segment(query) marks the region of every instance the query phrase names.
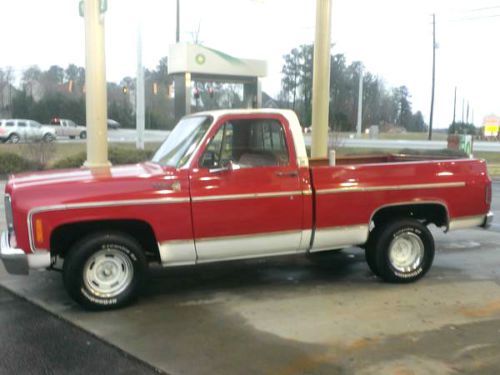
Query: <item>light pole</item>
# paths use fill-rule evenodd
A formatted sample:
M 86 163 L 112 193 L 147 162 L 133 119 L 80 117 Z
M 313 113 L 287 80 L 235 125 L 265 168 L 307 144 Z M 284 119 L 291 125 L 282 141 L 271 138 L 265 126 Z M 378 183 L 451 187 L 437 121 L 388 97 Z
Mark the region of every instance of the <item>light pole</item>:
M 331 0 L 317 0 L 316 5 L 316 28 L 314 48 L 313 84 L 312 103 L 312 133 L 311 158 L 327 158 L 329 106 L 330 70 L 330 63 L 331 15 Z
M 360 63 L 359 72 L 359 84 L 358 99 L 358 103 L 357 124 L 357 136 L 361 138 L 362 126 L 362 116 L 363 94 L 363 67 Z
M 107 118 L 107 95 L 105 61 L 104 26 L 104 15 L 106 0 L 84 0 L 82 8 L 84 13 L 85 23 L 86 70 L 86 110 L 87 132 L 87 159 L 83 166 L 92 168 L 107 167 L 111 165 L 108 159 Z
M 136 147 L 138 149 L 144 149 L 144 141 L 145 119 L 145 102 L 144 73 L 144 69 L 142 59 L 142 16 L 140 8 L 138 11 L 139 20 L 138 23 L 137 46 L 137 67 L 136 90 L 136 132 L 137 130 Z

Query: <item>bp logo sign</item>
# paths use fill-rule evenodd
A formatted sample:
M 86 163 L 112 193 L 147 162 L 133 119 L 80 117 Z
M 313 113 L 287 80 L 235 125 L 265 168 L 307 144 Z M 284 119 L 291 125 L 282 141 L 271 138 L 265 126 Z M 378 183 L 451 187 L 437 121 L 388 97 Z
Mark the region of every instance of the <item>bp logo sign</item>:
M 196 55 L 195 60 L 197 64 L 202 65 L 205 63 L 206 59 L 206 57 L 202 54 L 201 53 Z

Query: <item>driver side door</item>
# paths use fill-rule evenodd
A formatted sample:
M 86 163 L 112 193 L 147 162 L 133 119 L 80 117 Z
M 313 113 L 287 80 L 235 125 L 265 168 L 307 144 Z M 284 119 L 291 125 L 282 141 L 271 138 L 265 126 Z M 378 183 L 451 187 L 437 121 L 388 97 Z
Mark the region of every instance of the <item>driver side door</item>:
M 191 169 L 190 184 L 195 242 L 198 263 L 296 253 L 301 250 L 300 245 L 302 236 L 303 200 L 298 170 L 292 138 L 281 117 L 265 117 L 249 118 L 239 117 L 222 120 L 216 125 L 209 142 L 197 161 L 195 167 Z

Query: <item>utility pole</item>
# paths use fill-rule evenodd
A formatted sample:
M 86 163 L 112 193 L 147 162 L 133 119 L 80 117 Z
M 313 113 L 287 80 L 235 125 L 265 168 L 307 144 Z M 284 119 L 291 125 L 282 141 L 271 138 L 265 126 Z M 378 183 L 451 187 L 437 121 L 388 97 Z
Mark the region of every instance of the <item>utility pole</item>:
M 457 91 L 457 87 L 455 87 L 454 98 L 454 103 L 453 116 L 453 120 L 452 124 L 455 124 L 456 120 L 456 107 Z
M 462 118 L 461 122 L 464 123 L 465 119 L 465 98 L 463 98 L 462 103 Z
M 139 149 L 144 149 L 144 141 L 145 119 L 145 96 L 144 69 L 142 59 L 142 16 L 140 8 L 138 11 L 139 12 L 138 17 L 139 15 L 137 38 L 137 67 L 136 90 L 136 131 L 137 129 L 136 148 Z
M 362 117 L 363 95 L 363 67 L 364 66 L 360 65 L 359 74 L 359 84 L 358 99 L 358 103 L 357 124 L 357 134 L 358 138 L 361 137 L 362 125 Z
M 104 11 L 106 10 L 101 8 L 104 1 L 98 0 L 84 0 L 82 5 L 85 21 L 86 75 L 86 110 L 87 132 L 87 159 L 83 165 L 87 167 L 94 168 L 107 167 L 111 165 L 108 159 L 107 118 L 107 94 L 105 60 L 104 21 Z
M 466 122 L 468 125 L 469 121 L 469 111 L 470 109 L 469 102 L 467 102 L 467 106 L 466 117 Z
M 330 50 L 331 46 L 330 42 L 331 38 L 331 0 L 316 0 L 316 27 L 314 49 L 313 80 L 312 107 L 312 133 L 311 158 L 326 158 L 328 151 L 328 130 L 329 108 L 330 70 L 330 63 L 331 55 Z
M 436 27 L 435 14 L 432 15 L 433 19 L 433 51 L 432 74 L 432 86 L 431 101 L 430 114 L 429 127 L 429 131 L 428 140 L 432 140 L 433 117 L 434 107 L 435 85 L 435 73 L 436 51 Z
M 177 0 L 176 9 L 176 43 L 179 43 L 180 41 L 180 0 Z

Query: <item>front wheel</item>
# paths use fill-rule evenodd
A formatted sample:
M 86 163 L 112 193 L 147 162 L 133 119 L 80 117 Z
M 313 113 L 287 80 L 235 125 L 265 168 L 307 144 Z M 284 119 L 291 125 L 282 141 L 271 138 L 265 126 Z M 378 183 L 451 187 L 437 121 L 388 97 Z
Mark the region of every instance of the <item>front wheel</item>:
M 63 268 L 63 277 L 64 285 L 68 293 L 74 300 L 87 309 L 96 310 L 107 310 L 121 307 L 129 303 L 137 296 L 147 271 L 147 261 L 142 248 L 134 239 L 125 234 L 114 232 L 93 234 L 84 238 L 71 248 L 64 261 Z
M 367 253 L 367 260 L 370 267 L 374 273 L 385 281 L 397 283 L 406 283 L 416 281 L 425 275 L 431 267 L 434 257 L 435 250 L 433 237 L 427 227 L 418 221 L 413 219 L 403 219 L 387 223 L 373 233 L 374 239 L 368 242 Z
M 46 143 L 50 143 L 55 141 L 55 136 L 49 133 L 48 133 L 43 136 L 43 141 Z
M 80 134 L 80 139 L 85 139 L 87 138 L 87 134 L 86 131 L 82 131 Z

